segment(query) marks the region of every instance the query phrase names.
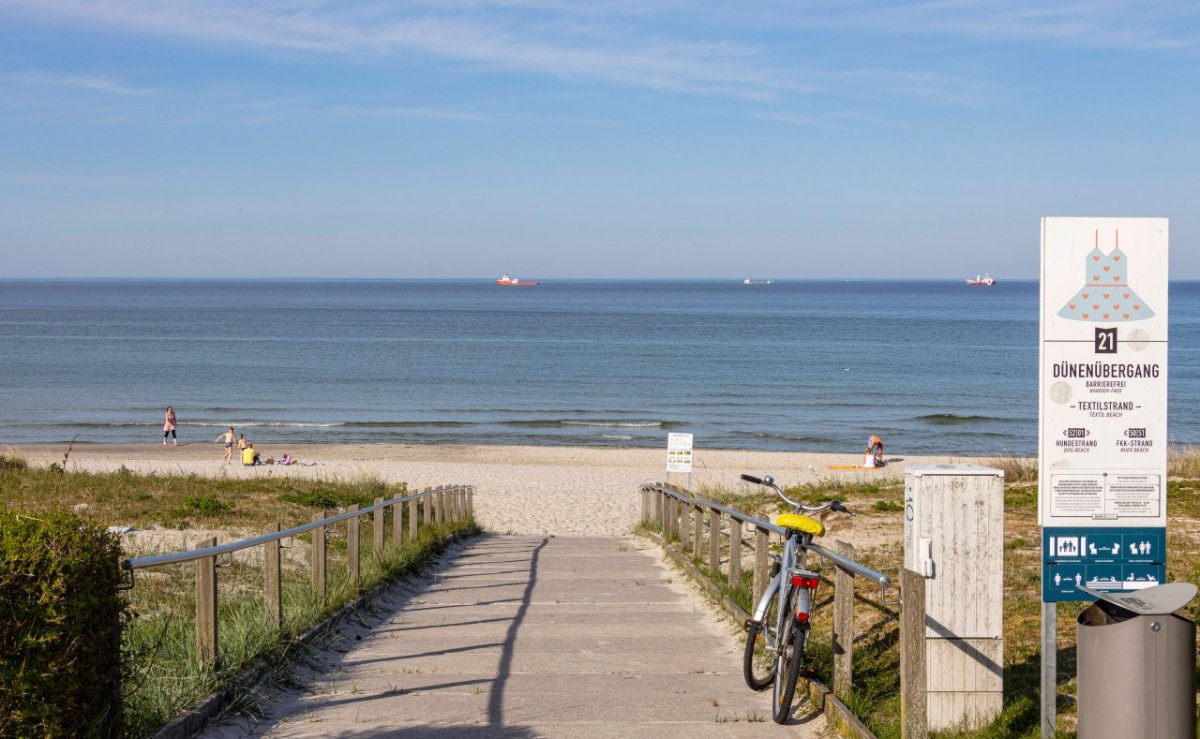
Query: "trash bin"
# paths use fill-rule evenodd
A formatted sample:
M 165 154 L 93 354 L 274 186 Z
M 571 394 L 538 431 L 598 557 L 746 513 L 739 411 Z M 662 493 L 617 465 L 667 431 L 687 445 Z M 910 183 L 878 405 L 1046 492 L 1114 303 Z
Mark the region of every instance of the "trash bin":
M 1078 736 L 1087 739 L 1143 737 L 1147 739 L 1195 739 L 1196 724 L 1195 666 L 1196 662 L 1196 624 L 1173 613 L 1194 598 L 1198 587 L 1189 583 L 1173 583 L 1130 592 L 1107 593 L 1081 588 L 1099 599 L 1079 615 L 1077 628 Z

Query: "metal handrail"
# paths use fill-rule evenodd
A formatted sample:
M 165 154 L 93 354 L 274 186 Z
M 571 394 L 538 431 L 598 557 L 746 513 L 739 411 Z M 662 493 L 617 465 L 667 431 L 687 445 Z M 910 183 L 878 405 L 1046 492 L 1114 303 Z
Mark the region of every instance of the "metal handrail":
M 737 510 L 714 502 L 698 498 L 688 497 L 672 486 L 654 483 L 643 485 L 641 489 L 659 492 L 675 498 L 686 504 L 699 505 L 723 512 L 740 521 L 753 524 L 757 527 L 783 536 L 787 536 L 787 530 L 767 521 L 755 518 Z M 873 581 L 885 588 L 891 586 L 891 579 L 886 575 L 875 571 L 844 556 L 830 551 L 816 544 L 809 544 L 806 548 L 845 570 Z
M 124 569 L 131 570 L 162 566 L 222 555 L 304 533 L 318 527 L 330 525 L 350 518 L 367 514 L 381 508 L 431 496 L 451 490 L 464 490 L 473 491 L 475 486 L 471 485 L 442 486 L 418 493 L 391 499 L 357 510 L 350 511 L 278 532 L 271 533 L 202 549 L 184 551 L 124 559 L 121 564 Z

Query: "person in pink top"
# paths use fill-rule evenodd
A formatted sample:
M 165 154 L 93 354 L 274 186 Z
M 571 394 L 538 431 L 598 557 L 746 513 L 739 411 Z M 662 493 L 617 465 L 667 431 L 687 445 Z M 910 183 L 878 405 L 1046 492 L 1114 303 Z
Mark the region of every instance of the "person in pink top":
M 168 436 L 172 437 L 175 446 L 179 446 L 176 433 L 176 415 L 172 407 L 168 406 L 165 412 L 165 419 L 163 429 L 163 445 L 166 445 Z

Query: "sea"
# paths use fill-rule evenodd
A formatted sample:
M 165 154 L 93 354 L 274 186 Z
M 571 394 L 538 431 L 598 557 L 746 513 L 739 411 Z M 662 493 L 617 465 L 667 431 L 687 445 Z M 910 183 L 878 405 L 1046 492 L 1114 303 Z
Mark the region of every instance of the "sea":
M 536 287 L 498 287 L 490 280 L 0 280 L 0 444 L 158 443 L 166 405 L 176 409 L 181 443 L 210 443 L 230 424 L 255 442 L 574 445 L 594 447 L 665 447 L 668 432 L 692 433 L 696 448 L 859 452 L 871 433 L 884 436 L 889 454 L 1036 455 L 1037 437 L 1038 282 L 1002 280 L 992 287 L 971 287 L 957 281 L 802 280 L 747 287 L 741 280 L 548 280 Z M 1200 443 L 1200 311 L 1200 282 L 1170 284 L 1169 436 L 1176 445 Z

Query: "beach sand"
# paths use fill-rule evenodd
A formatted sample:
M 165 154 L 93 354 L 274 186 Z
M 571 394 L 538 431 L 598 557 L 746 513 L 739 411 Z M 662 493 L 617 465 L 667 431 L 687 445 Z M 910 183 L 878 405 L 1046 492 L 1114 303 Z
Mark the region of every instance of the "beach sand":
M 175 447 L 156 445 L 77 445 L 70 452 L 66 468 L 90 471 L 115 471 L 123 466 L 135 472 L 236 478 L 293 476 L 337 480 L 374 477 L 390 483 L 406 482 L 411 490 L 450 483 L 476 485 L 475 506 L 477 520 L 487 529 L 501 534 L 577 536 L 620 536 L 629 533 L 640 515 L 639 485 L 651 482 L 687 483 L 687 475 L 675 474 L 668 480 L 665 449 L 635 449 L 568 447 L 370 444 L 262 445 L 255 443 L 264 459 L 290 452 L 300 465 L 246 467 L 238 463 L 223 464 L 223 448 L 218 444 L 193 443 Z M 741 473 L 773 475 L 783 485 L 814 483 L 824 480 L 902 480 L 908 466 L 938 463 L 980 463 L 978 459 L 942 456 L 916 456 L 888 453 L 888 466 L 877 470 L 829 468 L 861 463 L 861 451 L 842 454 L 697 449 L 694 454 L 691 487 L 701 493 L 712 488 L 753 489 L 738 478 Z M 63 461 L 66 445 L 32 445 L 6 448 L 38 466 Z

